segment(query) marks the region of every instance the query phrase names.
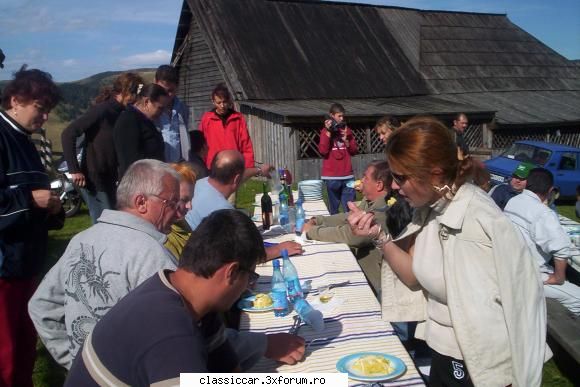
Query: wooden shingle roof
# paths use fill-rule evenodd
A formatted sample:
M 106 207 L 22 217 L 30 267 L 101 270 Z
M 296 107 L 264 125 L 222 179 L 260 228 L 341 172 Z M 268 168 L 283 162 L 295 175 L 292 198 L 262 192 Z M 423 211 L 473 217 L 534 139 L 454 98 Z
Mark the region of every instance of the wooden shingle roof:
M 350 114 L 365 116 L 381 114 L 415 114 L 457 112 L 495 112 L 498 124 L 521 124 L 563 122 L 580 122 L 580 65 L 568 60 L 510 21 L 507 15 L 423 10 L 395 7 L 307 0 L 185 0 L 191 13 L 181 17 L 186 25 L 190 16 L 197 21 L 238 102 L 290 117 L 319 115 L 327 109 L 329 100 L 343 102 Z M 183 41 L 188 28 L 179 26 L 175 48 Z
M 467 93 L 491 91 L 540 90 L 580 90 L 580 72 L 573 62 L 568 60 L 514 24 L 504 15 L 475 14 L 423 11 L 420 32 L 420 71 L 433 93 Z
M 314 2 L 249 0 L 187 0 L 192 12 L 203 29 L 236 92 L 240 92 L 246 99 L 360 98 L 427 94 L 427 88 L 416 68 L 398 45 L 388 26 L 374 7 Z

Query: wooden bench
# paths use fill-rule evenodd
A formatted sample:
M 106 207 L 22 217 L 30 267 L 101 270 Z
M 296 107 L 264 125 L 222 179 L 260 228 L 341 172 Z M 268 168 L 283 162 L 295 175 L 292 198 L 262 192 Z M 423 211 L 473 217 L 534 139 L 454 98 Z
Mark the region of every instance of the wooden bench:
M 556 342 L 579 366 L 580 364 L 580 318 L 575 318 L 567 309 L 554 299 L 546 298 L 547 310 L 547 328 L 548 334 L 552 340 Z

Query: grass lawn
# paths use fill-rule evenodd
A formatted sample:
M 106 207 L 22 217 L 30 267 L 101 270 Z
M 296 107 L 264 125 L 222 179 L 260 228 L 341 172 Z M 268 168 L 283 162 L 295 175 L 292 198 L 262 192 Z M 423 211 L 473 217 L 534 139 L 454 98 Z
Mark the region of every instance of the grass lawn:
M 46 272 L 54 264 L 63 253 L 69 241 L 74 235 L 83 230 L 91 226 L 91 222 L 86 208 L 84 205 L 78 215 L 66 220 L 65 227 L 61 230 L 49 232 L 49 258 Z M 65 373 L 64 369 L 57 365 L 41 343 L 39 341 L 38 348 L 38 352 L 33 377 L 35 387 L 55 387 L 64 385 Z M 260 181 L 250 180 L 238 191 L 236 207 L 247 209 L 252 215 L 254 199 L 256 194 L 262 192 L 262 184 Z M 562 374 L 553 360 L 551 360 L 544 366 L 543 375 L 543 386 L 556 387 L 564 387 L 573 386 L 572 382 Z M 558 210 L 561 214 L 577 221 L 580 219 L 576 218 L 574 212 L 574 205 L 567 205 L 558 206 Z

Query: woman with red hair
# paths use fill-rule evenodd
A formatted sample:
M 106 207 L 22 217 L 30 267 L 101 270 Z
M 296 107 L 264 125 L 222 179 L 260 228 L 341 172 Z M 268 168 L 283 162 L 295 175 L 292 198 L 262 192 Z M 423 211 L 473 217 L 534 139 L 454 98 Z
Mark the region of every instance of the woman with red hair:
M 416 336 L 424 339 L 432 350 L 430 386 L 540 386 L 546 349 L 546 312 L 541 281 L 533 258 L 524 241 L 511 222 L 481 189 L 468 182 L 473 175 L 473 163 L 470 157 L 459 160 L 455 143 L 446 127 L 434 118 L 418 117 L 409 121 L 392 133 L 385 148 L 393 179 L 393 187 L 415 210 L 412 222 L 395 240 L 379 225 L 374 223 L 372 214 L 362 212 L 352 204 L 348 222 L 357 235 L 371 235 L 383 253 L 384 258 L 401 281 L 410 287 L 421 287 L 425 294 L 426 309 L 425 321 L 418 326 Z

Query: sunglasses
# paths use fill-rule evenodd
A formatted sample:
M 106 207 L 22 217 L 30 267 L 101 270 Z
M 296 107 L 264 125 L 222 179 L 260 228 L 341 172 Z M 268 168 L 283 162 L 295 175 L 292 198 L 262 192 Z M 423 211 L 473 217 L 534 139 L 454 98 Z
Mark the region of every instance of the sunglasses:
M 391 175 L 393 179 L 398 186 L 401 186 L 407 181 L 409 177 L 408 175 L 398 174 L 391 172 Z
M 260 275 L 254 271 L 252 270 L 241 268 L 239 269 L 248 273 L 249 273 L 248 282 L 248 286 L 252 287 L 253 286 L 255 285 L 260 277 Z

